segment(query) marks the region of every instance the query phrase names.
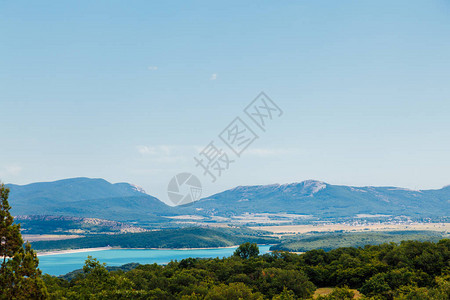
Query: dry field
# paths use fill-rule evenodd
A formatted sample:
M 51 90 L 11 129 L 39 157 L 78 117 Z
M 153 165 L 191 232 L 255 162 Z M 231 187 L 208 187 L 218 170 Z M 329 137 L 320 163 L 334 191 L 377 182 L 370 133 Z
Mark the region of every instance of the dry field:
M 80 235 L 62 235 L 44 234 L 42 235 L 38 234 L 34 234 L 26 235 L 28 234 L 23 234 L 22 236 L 24 241 L 34 242 L 37 241 L 48 241 L 59 240 L 72 239 L 81 237 L 85 237 L 84 236 Z
M 251 229 L 268 231 L 277 234 L 292 234 L 316 232 L 323 232 L 346 231 L 350 232 L 367 231 L 396 231 L 423 230 L 449 232 L 450 230 L 450 223 L 414 223 L 412 224 L 378 224 L 358 225 L 336 224 L 305 225 L 288 225 L 266 226 L 262 226 L 250 227 Z

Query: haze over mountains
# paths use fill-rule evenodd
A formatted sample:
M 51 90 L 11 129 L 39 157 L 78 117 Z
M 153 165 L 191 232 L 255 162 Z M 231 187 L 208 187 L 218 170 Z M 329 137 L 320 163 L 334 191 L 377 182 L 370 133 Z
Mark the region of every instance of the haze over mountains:
M 160 214 L 165 214 L 172 209 L 156 198 L 146 194 L 143 190 L 133 185 L 126 183 L 122 183 L 112 184 L 103 179 L 77 178 L 49 182 L 35 183 L 21 186 L 17 185 L 7 184 L 10 189 L 10 203 L 12 207 L 12 213 L 15 215 L 56 215 L 99 218 L 122 221 L 125 220 L 155 220 L 164 219 L 157 216 Z
M 445 217 L 450 215 L 450 186 L 437 190 L 426 190 L 416 191 L 394 187 L 354 187 L 333 185 L 318 181 L 310 180 L 298 183 L 251 186 L 240 186 L 202 199 L 188 206 L 176 207 L 169 206 L 135 186 L 127 183 L 112 184 L 102 179 L 74 178 L 50 182 L 35 183 L 27 185 L 7 184 L 11 190 L 10 201 L 13 215 L 56 215 L 100 218 L 121 221 L 137 221 L 168 222 L 174 217 L 186 215 L 198 215 L 206 218 L 217 217 L 234 217 L 249 214 L 259 214 L 263 213 L 278 214 L 283 213 L 312 216 L 321 219 L 348 217 L 354 217 L 361 214 L 370 215 L 382 214 L 389 215 L 403 215 L 413 217 Z
M 264 212 L 272 213 L 283 212 L 312 215 L 323 217 L 349 217 L 361 214 L 382 214 L 416 216 L 448 216 L 450 212 L 450 187 L 448 186 L 442 189 L 417 191 L 394 187 L 357 187 L 333 185 L 318 181 L 309 180 L 300 183 L 253 186 L 241 186 L 213 195 L 194 204 L 194 206 L 222 214 L 238 214 L 243 211 Z

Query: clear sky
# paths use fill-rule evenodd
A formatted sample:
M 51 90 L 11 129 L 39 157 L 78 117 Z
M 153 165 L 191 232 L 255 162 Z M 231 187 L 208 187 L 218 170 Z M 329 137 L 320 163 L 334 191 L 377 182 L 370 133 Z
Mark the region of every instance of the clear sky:
M 201 179 L 205 196 L 238 185 L 284 183 L 315 179 L 334 184 L 399 186 L 416 189 L 440 188 L 450 183 L 450 1 L 221 1 L 8 1 L 0 0 L 0 177 L 3 182 L 20 184 L 81 176 L 107 179 L 112 182 L 129 182 L 142 186 L 148 193 L 165 200 L 167 185 L 171 177 L 180 172 L 192 172 Z M 193 157 L 211 141 L 237 116 L 244 118 L 243 108 L 263 90 L 284 110 L 283 116 L 273 121 L 268 128 L 214 184 L 195 165 Z

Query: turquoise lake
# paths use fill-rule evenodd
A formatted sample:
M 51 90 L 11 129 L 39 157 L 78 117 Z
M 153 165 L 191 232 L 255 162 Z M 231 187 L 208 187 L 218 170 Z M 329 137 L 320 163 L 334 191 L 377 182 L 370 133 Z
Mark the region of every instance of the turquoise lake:
M 237 247 L 232 248 L 199 249 L 193 250 L 168 250 L 146 249 L 142 250 L 138 249 L 116 249 L 76 253 L 59 254 L 38 256 L 39 260 L 39 267 L 43 273 L 47 273 L 51 275 L 63 275 L 77 269 L 81 269 L 88 255 L 98 259 L 100 262 L 105 263 L 109 266 L 120 266 L 124 264 L 131 263 L 150 264 L 154 263 L 163 264 L 170 262 L 172 260 L 179 260 L 190 257 L 199 258 L 221 258 L 231 256 Z M 259 245 L 260 254 L 268 253 L 271 245 Z

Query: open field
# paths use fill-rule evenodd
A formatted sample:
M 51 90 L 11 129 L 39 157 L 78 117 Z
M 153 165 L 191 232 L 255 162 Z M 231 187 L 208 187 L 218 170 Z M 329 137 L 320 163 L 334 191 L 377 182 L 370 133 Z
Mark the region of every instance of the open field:
M 262 226 L 250 227 L 251 229 L 268 231 L 277 234 L 299 234 L 315 232 L 323 232 L 346 231 L 409 231 L 413 230 L 424 231 L 422 230 L 449 232 L 450 230 L 450 223 L 423 223 L 401 224 L 385 224 L 382 223 L 378 224 L 359 225 L 341 224 L 331 224 L 309 225 L 289 225 L 267 226 Z
M 63 240 L 79 238 L 84 237 L 83 235 L 65 235 L 45 234 L 32 234 L 26 235 L 28 234 L 23 234 L 22 236 L 24 241 L 32 242 L 39 241 L 50 241 Z

